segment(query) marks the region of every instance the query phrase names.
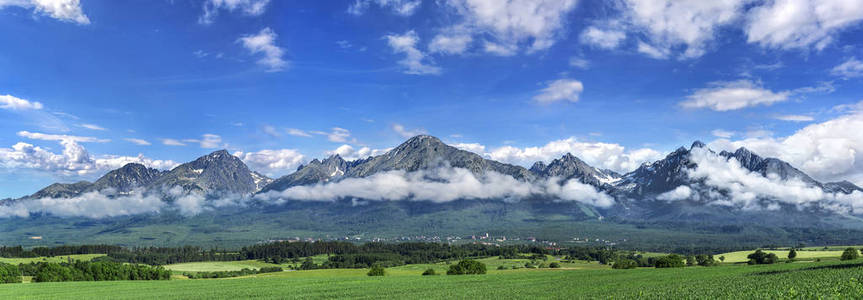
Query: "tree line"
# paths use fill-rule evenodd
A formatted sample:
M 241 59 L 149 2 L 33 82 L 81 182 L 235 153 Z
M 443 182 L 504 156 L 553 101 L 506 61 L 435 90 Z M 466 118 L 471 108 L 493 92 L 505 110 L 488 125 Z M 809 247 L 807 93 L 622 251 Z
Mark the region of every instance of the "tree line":
M 79 260 L 69 263 L 37 262 L 15 266 L 0 263 L 0 269 L 6 269 L 7 273 L 0 271 L 0 280 L 4 280 L 2 275 L 17 276 L 20 283 L 20 276 L 32 276 L 32 282 L 93 281 L 138 280 L 170 280 L 171 272 L 160 266 L 155 267 L 146 265 L 130 264 L 107 262 L 88 262 Z M 14 273 L 8 271 L 14 269 Z

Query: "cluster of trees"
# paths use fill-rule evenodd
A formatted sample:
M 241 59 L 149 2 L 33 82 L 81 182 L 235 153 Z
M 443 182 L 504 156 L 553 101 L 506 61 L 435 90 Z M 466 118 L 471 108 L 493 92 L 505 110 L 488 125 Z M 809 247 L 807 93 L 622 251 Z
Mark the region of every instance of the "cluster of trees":
M 685 266 L 684 259 L 682 256 L 675 254 L 671 254 L 666 256 L 660 257 L 655 259 L 655 264 L 653 265 L 657 268 L 677 268 Z
M 749 260 L 747 263 L 751 265 L 758 264 L 773 264 L 779 261 L 779 259 L 777 255 L 773 253 L 767 253 L 759 249 L 752 253 L 747 256 Z M 796 258 L 796 253 L 795 256 Z
M 0 283 L 21 283 L 21 273 L 18 267 L 12 264 L 0 263 Z
M 73 255 L 80 254 L 103 254 L 124 251 L 124 247 L 107 245 L 79 245 L 77 246 L 36 247 L 31 249 L 25 249 L 21 246 L 16 246 L 12 247 L 8 246 L 4 246 L 0 247 L 0 257 L 30 258 L 44 256 L 50 257 L 51 256 Z
M 447 272 L 447 275 L 461 275 L 482 274 L 486 274 L 486 265 L 478 261 L 469 259 L 465 259 L 454 265 L 450 266 Z
M 858 253 L 857 249 L 849 247 L 850 248 L 845 249 L 842 254 L 840 259 L 843 260 L 853 260 L 858 259 L 860 255 L 859 254 L 861 253 Z M 863 252 L 863 249 L 861 249 L 861 252 Z
M 163 265 L 189 262 L 212 261 L 231 261 L 242 260 L 242 256 L 236 252 L 221 251 L 216 249 L 205 250 L 199 247 L 186 246 L 184 247 L 171 248 L 165 247 L 141 247 L 128 249 L 124 248 L 120 250 L 111 252 L 107 252 L 108 256 L 97 259 L 104 261 L 125 262 L 134 264 L 138 263 L 152 265 Z
M 347 242 L 279 242 L 245 247 L 239 251 L 239 255 L 245 259 L 255 259 L 275 263 L 283 263 L 289 261 L 299 262 L 299 258 L 331 253 L 328 260 L 319 265 L 315 265 L 312 261 L 304 261 L 298 269 L 341 268 L 369 268 L 373 266 L 390 267 L 412 264 L 433 263 L 470 257 L 487 257 L 491 256 L 546 259 L 545 255 L 553 252 L 542 248 L 534 246 L 506 246 L 502 247 L 476 244 L 454 245 L 435 243 L 368 243 L 360 245 Z M 521 255 L 528 252 L 528 256 Z
M 280 267 L 263 267 L 257 270 L 245 268 L 241 270 L 237 271 L 220 271 L 206 272 L 186 273 L 182 274 L 190 279 L 198 279 L 221 278 L 228 278 L 258 274 L 280 272 L 284 270 Z
M 144 265 L 116 263 L 112 262 L 94 262 L 76 261 L 71 263 L 62 263 L 42 262 L 19 265 L 20 274 L 26 276 L 33 276 L 33 282 L 91 281 L 137 280 L 170 280 L 171 272 L 159 266 L 155 267 Z

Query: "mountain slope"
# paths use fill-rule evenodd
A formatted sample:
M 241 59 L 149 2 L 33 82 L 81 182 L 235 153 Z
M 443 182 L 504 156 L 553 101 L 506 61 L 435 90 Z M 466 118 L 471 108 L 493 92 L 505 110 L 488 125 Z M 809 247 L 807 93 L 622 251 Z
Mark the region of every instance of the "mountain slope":
M 348 169 L 344 176 L 351 177 L 365 177 L 380 172 L 396 170 L 402 170 L 410 172 L 447 165 L 453 167 L 466 169 L 478 176 L 482 176 L 487 172 L 491 171 L 511 176 L 517 179 L 529 181 L 536 177 L 525 168 L 482 158 L 480 155 L 447 145 L 434 136 L 420 135 L 412 138 L 395 148 L 382 155 L 370 158 Z
M 576 179 L 583 183 L 599 187 L 612 184 L 620 180 L 620 175 L 616 173 L 606 170 L 600 170 L 593 167 L 569 153 L 567 153 L 559 159 L 554 160 L 547 165 L 543 162 L 536 162 L 529 170 L 538 177 L 543 178 L 557 177 L 562 180 Z
M 27 197 L 28 198 L 36 199 L 45 198 L 68 198 L 77 196 L 89 189 L 92 185 L 92 183 L 85 181 L 81 181 L 69 184 L 59 183 L 54 183 Z
M 100 191 L 110 188 L 122 193 L 129 192 L 138 187 L 144 187 L 156 181 L 167 172 L 147 167 L 141 164 L 135 163 L 130 163 L 118 169 L 110 171 L 92 184 L 86 191 Z
M 293 173 L 279 178 L 262 188 L 260 192 L 277 191 L 281 191 L 294 186 L 315 184 L 321 182 L 326 182 L 331 179 L 340 177 L 344 175 L 350 165 L 338 155 L 334 155 L 322 161 L 315 159 L 310 162 L 306 165 L 301 166 Z
M 255 177 L 245 164 L 238 158 L 230 154 L 225 150 L 219 150 L 199 158 L 194 161 L 180 165 L 150 184 L 151 188 L 171 187 L 178 186 L 188 191 L 196 191 L 206 193 L 228 193 L 245 194 L 252 193 L 258 190 Z

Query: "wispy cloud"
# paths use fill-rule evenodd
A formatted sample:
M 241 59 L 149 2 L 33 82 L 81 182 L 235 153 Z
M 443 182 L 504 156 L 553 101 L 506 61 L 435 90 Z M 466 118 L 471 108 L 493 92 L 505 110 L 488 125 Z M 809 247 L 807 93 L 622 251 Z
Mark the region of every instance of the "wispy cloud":
M 110 142 L 110 139 L 101 139 L 93 137 L 80 136 L 66 135 L 48 134 L 35 132 L 23 131 L 19 131 L 17 134 L 22 137 L 38 140 L 53 141 L 70 141 L 78 143 L 87 142 L 101 143 L 105 143 Z
M 147 146 L 151 145 L 151 143 L 147 141 L 142 139 L 132 138 L 124 138 L 124 140 L 141 146 Z
M 107 129 L 103 127 L 93 124 L 82 124 L 78 125 L 80 126 L 87 129 L 99 131 L 106 131 Z
M 199 17 L 198 22 L 201 24 L 211 24 L 218 15 L 220 10 L 233 11 L 239 11 L 248 16 L 260 16 L 266 11 L 266 7 L 270 0 L 206 0 L 203 5 L 203 14 Z

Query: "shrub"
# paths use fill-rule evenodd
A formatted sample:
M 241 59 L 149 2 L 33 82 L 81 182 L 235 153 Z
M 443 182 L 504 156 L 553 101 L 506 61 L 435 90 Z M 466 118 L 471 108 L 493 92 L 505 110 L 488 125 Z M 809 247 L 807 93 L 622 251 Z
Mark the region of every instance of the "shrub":
M 561 267 L 560 263 L 556 262 L 553 262 L 549 264 L 549 268 L 559 268 Z
M 843 253 L 841 256 L 841 260 L 854 260 L 859 258 L 859 254 L 857 250 L 853 248 L 847 248 Z
M 670 254 L 670 255 L 662 257 L 656 259 L 654 266 L 657 268 L 669 268 L 684 267 L 684 261 L 682 257 L 676 254 Z
M 713 257 L 713 255 L 706 255 L 702 254 L 696 256 L 696 261 L 699 266 L 713 266 L 717 264 Z
M 473 260 L 467 259 L 461 261 L 455 265 L 451 265 L 448 271 L 447 270 L 447 275 L 457 275 L 480 274 L 486 274 L 486 267 L 483 263 Z
M 505 270 L 506 268 L 502 265 L 500 266 L 499 267 L 498 265 L 497 270 Z
M 373 266 L 369 271 L 367 274 L 369 276 L 385 276 L 385 270 L 383 267 L 379 266 Z
M 691 255 L 690 255 L 686 257 L 686 265 L 689 266 L 693 266 L 697 263 L 696 258 L 695 256 Z
M 21 283 L 21 273 L 18 267 L 12 264 L 0 263 L 0 283 Z
M 797 253 L 795 249 L 792 248 L 789 252 L 787 258 L 791 260 L 795 259 L 797 257 Z
M 436 275 L 437 275 L 436 271 L 432 268 L 428 268 L 430 269 L 426 269 L 422 274 L 423 276 Z
M 273 267 L 263 267 L 258 270 L 258 273 L 268 273 L 281 272 L 284 270 L 280 267 L 276 266 L 271 266 Z
M 773 253 L 766 253 L 759 249 L 752 253 L 747 256 L 748 260 L 749 258 L 748 264 L 752 265 L 753 264 L 773 264 L 779 261 L 778 257 Z
M 612 266 L 613 269 L 635 269 L 638 265 L 635 261 L 628 259 L 620 259 L 616 261 L 615 261 L 613 265 Z

